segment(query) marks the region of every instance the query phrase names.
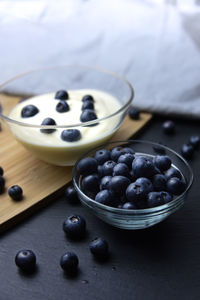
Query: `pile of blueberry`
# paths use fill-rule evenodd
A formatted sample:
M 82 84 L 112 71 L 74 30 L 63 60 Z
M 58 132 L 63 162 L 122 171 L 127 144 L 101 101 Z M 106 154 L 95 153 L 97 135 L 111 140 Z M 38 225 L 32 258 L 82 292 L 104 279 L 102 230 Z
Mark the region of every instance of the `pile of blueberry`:
M 85 95 L 82 99 L 83 104 L 82 105 L 82 109 L 81 107 L 82 112 L 80 116 L 80 121 L 82 122 L 86 122 L 91 121 L 97 119 L 97 116 L 95 112 L 94 103 L 94 98 L 90 95 Z M 56 106 L 55 108 L 58 113 L 64 113 L 69 111 L 70 107 L 67 101 L 69 99 L 69 95 L 67 91 L 63 90 L 59 90 L 55 95 L 55 99 L 59 101 Z M 77 129 L 67 129 L 62 131 L 61 135 L 61 139 L 68 142 L 73 142 L 77 141 L 81 139 L 81 132 Z M 29 118 L 34 116 L 39 113 L 39 109 L 34 105 L 27 105 L 22 109 L 21 113 L 21 117 L 24 118 Z M 41 125 L 47 125 L 52 126 L 57 125 L 54 119 L 47 117 L 42 121 Z M 53 133 L 56 129 L 52 128 L 51 129 L 45 128 L 40 129 L 41 133 L 49 134 Z M 98 124 L 99 123 L 95 123 L 93 126 Z
M 175 195 L 179 195 L 185 190 L 186 184 L 182 175 L 179 170 L 174 167 L 170 158 L 166 155 L 157 155 L 153 157 L 145 155 L 140 155 L 134 152 L 132 148 L 119 146 L 112 149 L 113 150 L 102 149 L 97 151 L 93 157 L 87 157 L 80 160 L 77 166 L 77 170 L 81 177 L 81 183 L 80 188 L 84 193 L 97 202 L 105 205 L 123 209 L 144 209 L 162 205 L 171 201 Z
M 10 187 L 9 186 L 8 192 L 8 196 L 9 194 L 10 198 L 16 201 L 18 201 L 22 199 L 23 197 L 23 192 L 22 188 L 18 185 L 14 185 Z M 2 167 L 0 165 L 0 194 L 2 194 L 5 190 L 5 180 L 3 176 L 4 175 L 4 171 Z
M 86 223 L 85 219 L 81 216 L 76 214 L 68 217 L 63 223 L 63 229 L 65 233 L 70 240 L 83 238 L 86 234 Z M 16 264 L 22 271 L 27 272 L 34 272 L 36 265 L 36 254 L 31 250 L 25 249 L 17 252 L 15 259 Z M 98 237 L 91 241 L 89 245 L 90 251 L 95 258 L 99 260 L 104 260 L 108 258 L 109 252 L 109 246 L 106 240 L 100 237 Z M 73 252 L 68 251 L 61 256 L 60 261 L 60 265 L 63 270 L 69 275 L 73 275 L 77 273 L 78 269 L 79 261 L 77 254 Z M 76 193 L 73 187 L 69 187 L 66 191 L 67 195 L 70 189 L 69 195 L 74 199 Z M 72 194 L 72 189 L 73 191 L 73 197 Z

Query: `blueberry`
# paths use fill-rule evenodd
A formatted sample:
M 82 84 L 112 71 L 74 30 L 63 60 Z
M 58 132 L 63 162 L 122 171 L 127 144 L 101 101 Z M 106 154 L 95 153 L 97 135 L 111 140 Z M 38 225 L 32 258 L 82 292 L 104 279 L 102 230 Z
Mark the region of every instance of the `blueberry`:
M 164 203 L 168 203 L 168 202 L 172 201 L 173 198 L 172 195 L 165 191 L 161 191 L 160 194 L 161 192 L 161 196 L 164 202 Z
M 92 254 L 97 258 L 102 259 L 107 258 L 109 253 L 108 250 L 109 252 L 109 247 L 107 241 L 102 238 L 96 238 L 91 242 L 89 247 Z
M 194 149 L 193 145 L 189 144 L 183 144 L 183 145 L 181 149 L 181 153 L 183 157 L 187 159 L 191 159 L 192 158 L 194 153 Z
M 39 111 L 37 107 L 33 105 L 28 105 L 24 107 L 21 112 L 21 117 L 24 118 L 28 118 L 33 116 L 37 114 Z
M 86 95 L 84 96 L 83 96 L 82 100 L 83 102 L 88 101 L 94 102 L 94 100 L 92 96 L 90 95 Z
M 164 204 L 164 200 L 160 192 L 150 192 L 147 196 L 147 207 L 150 207 L 148 208 L 159 206 Z
M 165 174 L 165 175 L 167 179 L 168 180 L 173 177 L 178 177 L 176 178 L 182 179 L 182 175 L 181 175 L 180 171 L 179 171 L 176 169 L 172 167 L 166 171 Z
M 153 184 L 153 186 L 155 191 L 162 191 L 166 190 L 166 185 L 167 179 L 165 175 L 161 174 L 158 174 L 154 175 L 154 176 L 152 180 Z
M 110 151 L 106 149 L 100 149 L 102 150 L 97 150 L 94 156 L 95 160 L 96 159 L 98 163 L 99 164 L 101 165 L 108 160 L 110 160 Z
M 147 190 L 146 185 L 140 183 L 134 182 L 129 185 L 126 190 L 126 196 L 128 200 L 128 201 L 133 202 L 137 206 L 139 201 L 145 199 L 147 194 Z
M 104 176 L 103 165 L 98 165 L 97 170 L 97 172 L 100 178 L 102 178 Z
M 63 100 L 67 100 L 69 97 L 68 92 L 65 90 L 60 90 L 56 92 L 55 99 Z
M 168 192 L 175 195 L 179 195 L 184 192 L 186 185 L 183 181 L 176 177 L 174 177 L 170 178 L 167 182 L 167 188 Z
M 41 125 L 56 125 L 56 123 L 54 119 L 50 118 L 46 118 L 42 121 Z M 52 133 L 57 129 L 43 129 L 45 128 L 39 130 L 43 133 L 49 134 Z
M 156 172 L 155 173 L 155 168 L 153 163 L 152 160 L 146 157 L 140 156 L 137 157 L 136 156 L 132 163 L 132 169 L 136 177 L 148 177 L 148 178 L 153 176 Z
M 63 229 L 65 233 L 66 233 L 68 237 L 73 238 L 80 238 L 84 236 L 86 232 L 86 224 L 85 220 L 82 216 L 78 215 L 70 215 L 63 223 Z
M 140 116 L 140 111 L 136 108 L 132 107 L 129 109 L 129 113 L 128 113 L 130 118 L 134 120 L 138 120 Z
M 100 190 L 108 189 L 109 187 L 110 180 L 112 179 L 112 176 L 105 176 L 101 179 L 100 184 Z
M 74 187 L 72 186 L 68 186 L 65 191 L 65 197 L 68 202 L 72 204 L 75 204 L 79 202 L 79 199 L 76 191 Z
M 22 188 L 18 185 L 14 185 L 12 186 L 8 189 L 8 193 L 11 198 L 16 201 L 17 201 L 21 200 L 23 196 L 23 192 Z
M 90 121 L 95 120 L 97 119 L 97 115 L 96 114 L 93 110 L 89 109 L 85 109 L 81 114 L 80 119 L 81 122 L 86 122 Z
M 83 103 L 81 108 L 83 112 L 84 110 L 89 109 L 94 110 L 94 103 L 91 101 L 87 101 L 83 102 Z
M 113 176 L 116 176 L 121 175 L 127 177 L 129 176 L 129 170 L 128 166 L 124 163 L 118 163 L 114 166 L 113 171 Z
M 65 253 L 65 254 L 61 256 L 60 261 L 60 265 L 63 270 L 69 274 L 73 274 L 77 272 L 77 270 L 79 262 L 77 255 L 73 252 L 69 252 Z
M 153 191 L 153 187 L 152 183 L 149 179 L 144 177 L 142 177 L 138 178 L 135 182 L 137 184 L 142 185 L 144 186 L 144 190 L 146 194 L 152 191 Z
M 109 185 L 109 190 L 111 190 L 114 194 L 118 196 L 122 196 L 125 192 L 127 187 L 128 187 L 131 182 L 129 181 L 131 180 L 126 177 L 122 176 L 115 176 L 111 178 Z
M 65 129 L 67 130 L 63 130 L 61 134 L 61 139 L 68 142 L 73 142 L 77 141 L 81 139 L 81 132 L 77 129 Z
M 199 147 L 200 143 L 200 137 L 198 136 L 191 136 L 189 140 L 189 143 L 195 148 L 193 149 L 197 149 Z
M 154 157 L 153 160 L 154 164 L 159 170 L 164 171 L 168 170 L 170 168 L 171 164 L 171 158 L 170 160 L 169 156 L 165 155 L 158 155 Z
M 0 166 L 0 176 L 3 176 L 4 172 L 3 168 Z
M 103 165 L 103 171 L 104 175 L 112 175 L 114 166 L 116 165 L 116 162 L 112 161 L 113 160 L 110 160 L 106 161 Z
M 94 173 L 98 172 L 97 171 L 97 162 L 94 158 L 88 157 L 81 159 L 78 164 L 77 167 L 78 172 L 82 175 L 88 175 Z
M 163 132 L 167 134 L 174 134 L 175 130 L 175 123 L 173 121 L 169 120 L 167 121 L 165 121 L 162 125 Z
M 5 181 L 4 177 L 0 176 L 0 194 L 4 192 L 5 185 Z
M 135 152 L 132 148 L 128 147 L 124 147 L 123 150 L 124 154 L 125 153 L 135 154 Z
M 29 271 L 33 271 L 36 265 L 36 256 L 32 250 L 21 250 L 16 254 L 15 258 L 15 262 L 18 267 L 22 270 L 27 272 Z
M 81 188 L 82 188 L 84 192 L 91 192 L 95 193 L 99 192 L 99 178 L 98 174 L 93 174 L 89 175 L 83 178 L 81 184 Z
M 133 203 L 129 202 L 127 202 L 123 204 L 121 208 L 124 209 L 136 209 L 136 207 Z
M 60 113 L 63 113 L 69 111 L 70 108 L 69 107 L 68 103 L 62 100 L 58 102 L 56 106 L 56 111 Z
M 97 202 L 105 205 L 112 206 L 113 206 L 114 202 L 113 196 L 111 192 L 108 190 L 105 189 L 101 191 L 96 195 L 95 200 Z
M 129 153 L 125 153 L 125 154 L 120 155 L 117 162 L 120 163 L 125 163 L 130 169 L 132 166 L 132 162 L 134 158 L 135 158 L 133 154 Z
M 116 147 L 112 149 L 111 154 L 111 160 L 115 161 L 116 163 L 119 157 L 120 156 L 125 153 L 124 150 L 124 148 L 119 146 L 120 147 Z

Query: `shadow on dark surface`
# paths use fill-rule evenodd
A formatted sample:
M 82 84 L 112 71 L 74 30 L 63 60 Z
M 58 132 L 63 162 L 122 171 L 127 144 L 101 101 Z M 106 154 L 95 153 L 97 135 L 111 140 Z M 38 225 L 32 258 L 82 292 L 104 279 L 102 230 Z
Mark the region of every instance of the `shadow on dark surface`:
M 71 273 L 64 271 L 63 272 L 63 278 L 67 279 L 68 280 L 76 280 L 80 278 L 81 274 L 82 273 L 80 269 L 77 269 L 75 272 Z
M 26 278 L 31 279 L 37 276 L 38 275 L 40 270 L 39 271 L 39 267 L 37 264 L 34 269 L 29 271 L 24 271 L 20 269 L 18 269 L 19 276 L 23 278 Z

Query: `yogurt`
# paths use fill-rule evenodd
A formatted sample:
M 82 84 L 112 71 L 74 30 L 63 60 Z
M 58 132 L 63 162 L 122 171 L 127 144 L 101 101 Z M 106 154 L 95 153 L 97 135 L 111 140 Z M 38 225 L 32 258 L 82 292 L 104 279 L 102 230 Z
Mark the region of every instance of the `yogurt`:
M 81 138 L 77 141 L 70 142 L 62 140 L 61 136 L 62 130 L 69 129 L 67 126 L 80 123 L 80 116 L 82 112 L 81 108 L 83 103 L 82 100 L 83 96 L 88 95 L 92 95 L 94 99 L 94 108 L 98 119 L 108 116 L 119 110 L 121 106 L 119 100 L 107 93 L 97 90 L 92 90 L 82 89 L 80 90 L 76 90 L 68 91 L 69 99 L 65 100 L 69 106 L 69 111 L 60 113 L 56 111 L 56 106 L 60 100 L 55 99 L 55 93 L 51 93 L 34 96 L 24 101 L 19 103 L 13 108 L 9 114 L 9 118 L 18 121 L 34 125 L 40 125 L 45 118 L 50 118 L 54 119 L 57 125 L 66 125 L 66 128 L 58 128 L 53 132 L 49 134 L 41 132 L 39 128 L 29 127 L 14 124 L 10 124 L 11 129 L 16 138 L 28 149 L 35 153 L 38 157 L 47 162 L 58 165 L 73 165 L 80 155 L 88 150 L 105 142 L 111 137 L 118 128 L 121 122 L 118 115 L 98 123 L 98 125 L 92 126 L 84 126 L 72 127 L 70 129 L 78 129 L 81 134 Z M 35 115 L 24 119 L 21 115 L 22 109 L 28 105 L 35 105 L 40 111 Z

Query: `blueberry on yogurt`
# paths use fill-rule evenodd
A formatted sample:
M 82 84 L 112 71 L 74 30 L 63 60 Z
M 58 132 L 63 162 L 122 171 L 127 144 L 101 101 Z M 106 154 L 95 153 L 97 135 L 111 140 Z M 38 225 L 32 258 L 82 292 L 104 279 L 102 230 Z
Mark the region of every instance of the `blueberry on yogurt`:
M 55 123 L 54 119 L 50 118 L 45 118 L 42 122 L 41 126 L 42 125 L 56 125 L 56 121 Z M 39 130 L 43 133 L 49 134 L 53 133 L 56 129 L 46 129 L 43 128 Z
M 81 110 L 82 108 L 82 111 L 88 109 L 94 110 L 94 103 L 91 101 L 87 101 L 83 102 L 82 106 Z
M 89 101 L 94 102 L 94 98 L 90 95 L 85 95 L 84 97 L 83 95 L 82 102 Z
M 21 117 L 23 118 L 27 118 L 35 116 L 39 111 L 39 109 L 34 105 L 28 105 L 24 107 L 23 108 L 21 112 Z
M 68 103 L 65 101 L 62 100 L 58 102 L 56 106 L 56 111 L 60 113 L 63 113 L 69 111 L 70 108 L 69 107 Z
M 81 139 L 81 134 L 79 130 L 77 129 L 65 129 L 67 130 L 63 130 L 61 134 L 61 139 L 68 142 L 73 142 L 77 141 Z
M 56 92 L 55 99 L 62 100 L 67 100 L 69 97 L 68 92 L 65 90 L 60 90 Z
M 94 120 L 98 119 L 97 118 L 97 116 L 95 112 L 93 111 L 95 110 L 89 109 L 85 109 L 81 114 L 80 118 L 81 122 L 88 122 Z

